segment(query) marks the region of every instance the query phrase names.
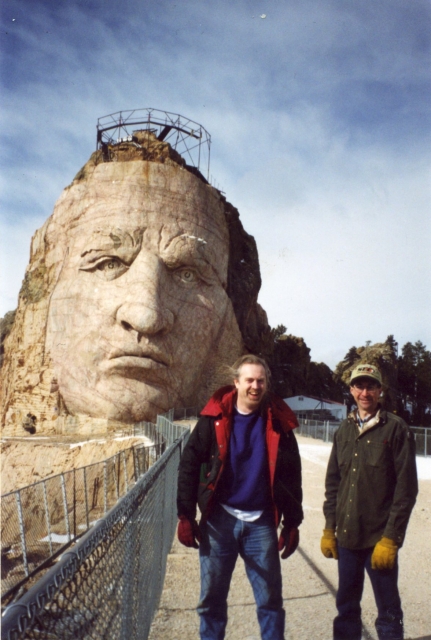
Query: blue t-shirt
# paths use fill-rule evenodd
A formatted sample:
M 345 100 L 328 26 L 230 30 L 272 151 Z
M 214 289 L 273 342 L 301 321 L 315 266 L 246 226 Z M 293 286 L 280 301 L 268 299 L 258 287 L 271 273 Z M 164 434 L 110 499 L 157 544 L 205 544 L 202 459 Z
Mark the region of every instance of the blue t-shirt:
M 220 503 L 242 510 L 263 510 L 271 503 L 270 494 L 268 463 L 267 459 L 265 422 L 258 412 L 244 415 L 234 409 L 233 422 L 226 465 L 219 483 L 217 496 Z

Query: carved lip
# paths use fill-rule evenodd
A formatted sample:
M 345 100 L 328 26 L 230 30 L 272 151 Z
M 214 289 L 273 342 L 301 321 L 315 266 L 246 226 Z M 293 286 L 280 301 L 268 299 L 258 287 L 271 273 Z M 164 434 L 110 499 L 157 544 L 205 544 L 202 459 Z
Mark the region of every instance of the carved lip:
M 158 369 L 167 367 L 171 365 L 171 360 L 169 356 L 158 349 L 153 347 L 147 348 L 143 348 L 138 345 L 130 347 L 113 349 L 108 358 L 109 364 L 115 367 L 128 368 Z

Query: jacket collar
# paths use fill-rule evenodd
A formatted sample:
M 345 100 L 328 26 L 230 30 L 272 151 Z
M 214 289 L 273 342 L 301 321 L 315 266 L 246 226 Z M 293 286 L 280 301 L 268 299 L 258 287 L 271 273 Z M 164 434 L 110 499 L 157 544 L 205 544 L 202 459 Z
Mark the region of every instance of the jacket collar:
M 231 415 L 236 402 L 236 398 L 237 394 L 235 386 L 231 385 L 227 385 L 218 389 L 213 395 L 200 414 L 213 417 L 217 417 L 221 415 Z
M 382 409 L 379 402 L 376 413 L 366 421 L 363 424 L 361 429 L 359 418 L 358 409 L 356 408 L 349 414 L 348 418 L 352 419 L 355 423 L 361 434 L 367 431 L 373 427 L 379 424 L 385 424 L 387 421 L 387 411 Z
M 218 389 L 210 399 L 202 411 L 201 415 L 216 417 L 222 416 L 227 417 L 231 416 L 236 403 L 237 394 L 236 389 L 232 384 Z M 299 426 L 295 415 L 288 405 L 279 397 L 272 393 L 268 393 L 268 412 L 274 424 L 275 421 L 280 423 L 284 431 L 289 431 Z

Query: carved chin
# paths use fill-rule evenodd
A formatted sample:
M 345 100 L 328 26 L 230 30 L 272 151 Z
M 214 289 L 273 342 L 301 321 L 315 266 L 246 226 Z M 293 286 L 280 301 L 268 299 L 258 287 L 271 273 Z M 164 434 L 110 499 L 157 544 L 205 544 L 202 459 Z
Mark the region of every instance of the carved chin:
M 128 423 L 135 423 L 143 420 L 154 421 L 158 413 L 163 413 L 173 406 L 172 402 L 176 399 L 176 393 L 155 385 L 126 379 L 121 381 L 101 380 L 93 387 L 75 383 L 69 379 L 67 383 L 63 385 L 60 378 L 59 385 L 66 412 L 71 415 L 86 415 L 93 418 L 101 418 Z

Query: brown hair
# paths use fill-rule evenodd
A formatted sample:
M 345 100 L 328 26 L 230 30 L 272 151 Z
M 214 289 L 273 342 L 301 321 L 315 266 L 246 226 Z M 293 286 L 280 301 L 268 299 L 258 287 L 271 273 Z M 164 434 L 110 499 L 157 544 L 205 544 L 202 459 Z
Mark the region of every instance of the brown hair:
M 268 387 L 270 386 L 271 378 L 271 373 L 267 363 L 264 359 L 256 355 L 252 354 L 245 354 L 239 358 L 234 362 L 232 366 L 226 367 L 226 374 L 230 376 L 234 380 L 238 380 L 240 376 L 242 366 L 246 364 L 252 364 L 259 365 L 263 367 L 265 371 Z

